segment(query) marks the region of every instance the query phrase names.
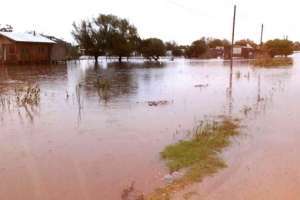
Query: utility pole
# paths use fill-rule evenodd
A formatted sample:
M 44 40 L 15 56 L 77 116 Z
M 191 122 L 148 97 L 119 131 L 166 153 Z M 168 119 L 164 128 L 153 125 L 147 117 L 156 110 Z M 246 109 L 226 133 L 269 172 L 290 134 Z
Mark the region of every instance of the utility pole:
M 234 46 L 235 30 L 236 13 L 236 7 L 238 6 L 234 5 L 234 11 L 233 20 L 232 35 L 231 48 L 231 52 L 230 59 L 231 57 L 230 68 L 230 72 L 229 89 L 229 114 L 231 114 L 232 110 L 232 90 L 233 68 L 233 52 Z
M 235 30 L 236 13 L 236 5 L 234 5 L 234 10 L 233 21 L 232 34 L 231 49 L 231 53 L 230 58 L 231 56 L 230 69 L 230 94 L 231 92 L 232 87 L 232 83 L 233 67 L 233 55 L 234 51 L 233 53 L 234 46 Z
M 263 43 L 263 38 L 264 28 L 264 24 L 262 24 L 261 27 L 261 33 L 260 44 L 262 47 Z
M 231 67 L 232 69 L 233 57 L 233 48 L 234 44 L 235 32 L 235 28 L 236 14 L 236 5 L 234 5 L 234 9 L 233 22 L 232 36 L 231 49 Z

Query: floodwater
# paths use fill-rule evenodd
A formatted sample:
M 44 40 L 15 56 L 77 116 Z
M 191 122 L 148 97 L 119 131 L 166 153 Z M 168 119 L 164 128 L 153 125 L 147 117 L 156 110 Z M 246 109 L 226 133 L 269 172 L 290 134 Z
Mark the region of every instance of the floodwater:
M 168 60 L 158 64 L 144 64 L 138 61 L 120 65 L 103 61 L 96 67 L 92 61 L 71 62 L 66 65 L 48 66 L 0 66 L 0 199 L 29 200 L 100 200 L 121 200 L 122 191 L 134 183 L 135 190 L 146 194 L 164 184 L 163 177 L 168 173 L 158 154 L 167 144 L 174 143 L 187 131 L 193 128 L 199 120 L 220 115 L 230 115 L 242 118 L 245 136 L 237 140 L 223 155 L 230 167 L 201 184 L 191 187 L 191 191 L 210 199 L 245 199 L 248 194 L 250 199 L 277 199 L 272 197 L 279 192 L 286 200 L 294 194 L 299 196 L 300 168 L 300 160 L 297 151 L 300 147 L 300 127 L 298 118 L 300 111 L 298 104 L 300 99 L 300 55 L 295 54 L 294 59 L 294 67 L 274 69 L 258 69 L 251 67 L 247 61 L 235 61 L 231 88 L 229 63 L 218 60 L 201 61 L 179 59 L 173 62 Z M 37 104 L 16 105 L 16 88 L 35 84 L 40 90 L 40 99 Z M 108 79 L 110 87 L 104 91 L 96 86 L 97 80 Z M 165 105 L 149 106 L 148 101 L 169 101 Z

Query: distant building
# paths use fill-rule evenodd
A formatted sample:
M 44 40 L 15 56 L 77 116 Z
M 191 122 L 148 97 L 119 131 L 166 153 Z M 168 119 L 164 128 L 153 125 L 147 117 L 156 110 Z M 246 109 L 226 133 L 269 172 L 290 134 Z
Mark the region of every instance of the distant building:
M 207 52 L 206 53 L 206 57 L 209 58 L 219 58 L 223 57 L 224 53 L 224 47 L 218 47 L 214 48 L 209 48 Z
M 169 57 L 172 57 L 173 55 L 172 51 L 170 50 L 166 51 L 166 54 L 165 55 Z
M 252 47 L 250 45 L 244 46 L 234 45 L 233 50 L 233 57 L 247 59 L 251 59 L 255 58 L 255 56 L 256 50 Z M 231 57 L 231 47 L 229 46 L 224 49 L 224 59 L 230 59 Z
M 55 42 L 47 38 L 37 34 L 8 32 L 0 32 L 0 64 L 16 64 L 39 63 L 51 63 L 51 54 L 52 48 Z

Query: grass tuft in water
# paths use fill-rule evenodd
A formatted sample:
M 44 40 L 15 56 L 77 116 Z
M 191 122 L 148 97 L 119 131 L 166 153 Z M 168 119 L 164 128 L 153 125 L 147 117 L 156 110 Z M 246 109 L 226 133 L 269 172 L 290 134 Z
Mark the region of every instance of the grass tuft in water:
M 201 122 L 192 135 L 190 140 L 181 141 L 175 144 L 167 146 L 161 153 L 161 157 L 166 161 L 170 172 L 172 172 L 185 169 L 185 175 L 179 180 L 175 181 L 164 188 L 159 189 L 148 198 L 152 200 L 165 199 L 169 199 L 172 192 L 179 190 L 191 183 L 201 181 L 204 177 L 215 173 L 222 168 L 226 167 L 226 163 L 221 158 L 219 153 L 230 144 L 230 138 L 239 134 L 239 121 L 230 118 L 226 118 L 221 121 L 205 122 Z
M 16 88 L 15 91 L 16 101 L 19 106 L 32 105 L 38 105 L 40 101 L 40 89 L 38 85 L 30 85 L 26 87 Z

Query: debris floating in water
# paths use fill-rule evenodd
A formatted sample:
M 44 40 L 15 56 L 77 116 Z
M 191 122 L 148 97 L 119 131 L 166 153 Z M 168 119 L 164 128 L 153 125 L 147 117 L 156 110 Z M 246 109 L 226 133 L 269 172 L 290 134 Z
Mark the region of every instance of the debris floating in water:
M 208 87 L 208 84 L 198 84 L 193 87 L 200 88 L 204 88 Z
M 161 100 L 159 101 L 149 101 L 147 102 L 149 106 L 154 106 L 165 105 L 169 104 L 169 101 L 165 100 Z

